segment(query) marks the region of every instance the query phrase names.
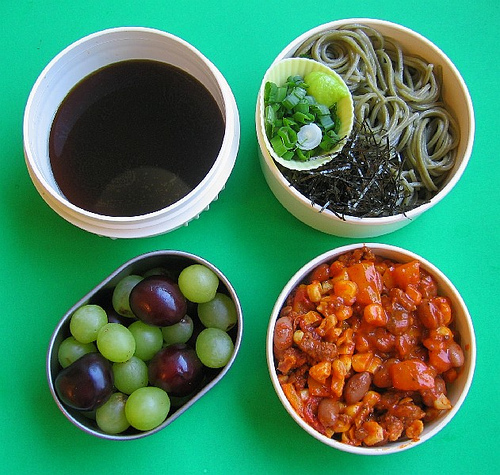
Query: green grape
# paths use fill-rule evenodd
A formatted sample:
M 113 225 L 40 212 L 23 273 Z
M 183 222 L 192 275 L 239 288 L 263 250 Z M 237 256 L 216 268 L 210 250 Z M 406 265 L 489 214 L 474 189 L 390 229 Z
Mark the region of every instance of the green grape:
M 127 395 L 117 392 L 112 394 L 106 403 L 105 403 L 96 410 L 96 422 L 99 428 L 104 432 L 108 434 L 117 434 L 125 431 L 130 425 L 125 414 L 125 407 L 127 399 Z
M 180 274 L 178 280 L 178 284 L 181 291 L 186 298 L 192 302 L 201 303 L 209 301 L 213 299 L 216 293 L 219 283 L 218 276 L 206 266 L 199 264 L 193 264 L 183 269 Z
M 171 273 L 167 268 L 163 267 L 155 267 L 145 272 L 143 275 L 144 278 L 151 276 L 163 275 L 168 277 L 174 280 L 174 278 Z
M 88 353 L 97 352 L 97 348 L 93 342 L 87 343 L 82 343 L 77 340 L 72 336 L 70 336 L 63 340 L 59 346 L 58 351 L 58 360 L 61 366 L 64 368 L 70 365 L 82 356 Z
M 211 301 L 198 304 L 198 315 L 200 320 L 205 327 L 214 327 L 226 331 L 230 330 L 237 323 L 237 312 L 236 307 L 232 299 L 225 294 L 217 293 Z
M 130 308 L 129 299 L 130 293 L 133 287 L 144 278 L 140 276 L 136 275 L 128 275 L 123 278 L 118 282 L 113 291 L 112 298 L 112 304 L 114 309 L 118 314 L 126 317 L 135 318 L 135 316 Z
M 108 322 L 108 318 L 104 309 L 97 305 L 87 304 L 78 308 L 71 317 L 70 322 L 70 331 L 73 337 L 82 343 L 89 343 L 95 341 L 99 330 L 103 326 Z
M 144 431 L 151 430 L 160 425 L 166 418 L 170 409 L 170 399 L 167 393 L 158 387 L 150 386 L 136 389 L 128 398 L 125 407 L 125 412 L 128 422 L 136 429 Z
M 161 332 L 162 330 L 163 339 L 167 345 L 178 343 L 186 343 L 191 337 L 193 333 L 194 325 L 193 320 L 186 314 L 179 322 L 173 325 L 166 327 L 162 327 Z
M 126 361 L 132 357 L 135 351 L 135 340 L 131 332 L 123 325 L 116 323 L 108 323 L 99 330 L 97 338 L 97 347 L 100 353 L 107 359 L 112 362 L 122 362 Z
M 160 327 L 149 325 L 141 321 L 134 321 L 128 328 L 134 337 L 136 343 L 135 356 L 136 356 L 144 361 L 148 361 L 162 348 L 163 342 L 163 335 Z
M 234 350 L 234 345 L 229 335 L 225 332 L 217 328 L 206 328 L 201 331 L 196 340 L 196 352 L 198 357 L 205 366 L 212 368 L 219 368 L 224 366 L 229 362 Z
M 114 363 L 112 367 L 113 370 L 114 382 L 115 387 L 121 392 L 129 395 L 137 389 L 148 385 L 148 369 L 146 363 L 141 359 L 133 355 L 129 360 L 121 363 Z

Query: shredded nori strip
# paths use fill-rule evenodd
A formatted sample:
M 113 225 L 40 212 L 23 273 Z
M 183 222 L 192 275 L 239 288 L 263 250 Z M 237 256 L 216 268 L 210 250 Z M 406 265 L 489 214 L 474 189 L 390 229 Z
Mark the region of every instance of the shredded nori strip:
M 351 134 L 343 148 L 330 162 L 316 169 L 310 170 L 291 170 L 276 164 L 289 183 L 303 195 L 311 200 L 311 204 L 321 206 L 321 211 L 328 209 L 341 219 L 345 219 L 345 216 L 360 217 L 385 217 L 407 212 L 416 205 L 408 203 L 409 192 L 403 185 L 402 175 L 403 163 L 399 154 L 386 139 L 377 139 L 367 123 L 355 123 Z

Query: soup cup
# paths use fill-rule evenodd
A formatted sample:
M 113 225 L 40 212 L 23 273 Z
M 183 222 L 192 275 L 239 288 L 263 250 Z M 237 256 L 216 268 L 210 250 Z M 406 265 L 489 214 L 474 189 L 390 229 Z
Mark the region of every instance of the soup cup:
M 77 41 L 66 48 L 50 61 L 36 81 L 29 95 L 25 110 L 23 127 L 25 160 L 31 178 L 40 195 L 53 210 L 69 222 L 89 232 L 113 238 L 135 238 L 152 236 L 169 232 L 189 223 L 209 207 L 224 187 L 233 169 L 239 146 L 240 128 L 238 110 L 232 91 L 225 78 L 210 60 L 188 42 L 169 33 L 154 29 L 139 27 L 119 27 L 96 32 Z M 49 154 L 49 139 L 54 117 L 62 102 L 77 84 L 96 71 L 117 62 L 137 59 L 158 61 L 179 68 L 198 81 L 206 88 L 217 104 L 223 117 L 224 127 L 223 140 L 213 164 L 205 175 L 195 187 L 171 204 L 158 210 L 134 216 L 110 216 L 89 211 L 74 204 L 64 195 L 54 177 Z M 196 163 L 187 162 L 185 167 L 197 167 Z

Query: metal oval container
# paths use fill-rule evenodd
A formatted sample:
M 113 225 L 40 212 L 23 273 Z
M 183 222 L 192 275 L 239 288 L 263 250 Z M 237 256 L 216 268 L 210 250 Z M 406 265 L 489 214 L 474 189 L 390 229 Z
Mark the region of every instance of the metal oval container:
M 89 434 L 103 439 L 116 440 L 130 440 L 142 438 L 156 433 L 168 426 L 218 383 L 227 373 L 235 360 L 241 344 L 243 331 L 243 316 L 241 306 L 235 290 L 229 281 L 219 269 L 205 259 L 187 252 L 174 250 L 161 250 L 140 255 L 126 262 L 112 273 L 70 308 L 58 323 L 50 340 L 46 357 L 46 374 L 50 391 L 57 405 L 66 418 L 78 428 Z M 59 398 L 55 390 L 54 383 L 56 376 L 61 369 L 57 354 L 60 343 L 70 334 L 69 327 L 71 317 L 75 310 L 85 304 L 97 302 L 110 295 L 111 291 L 122 278 L 131 274 L 142 274 L 151 269 L 159 267 L 165 267 L 174 275 L 178 275 L 182 269 L 192 264 L 202 264 L 212 270 L 219 278 L 219 286 L 218 291 L 226 294 L 232 299 L 236 307 L 237 315 L 237 324 L 229 332 L 234 344 L 234 351 L 228 363 L 220 369 L 208 371 L 206 378 L 201 388 L 190 398 L 181 402 L 178 406 L 172 407 L 165 421 L 157 427 L 151 430 L 142 432 L 131 428 L 120 434 L 108 434 L 99 429 L 95 421 L 87 417 L 80 412 L 66 407 Z

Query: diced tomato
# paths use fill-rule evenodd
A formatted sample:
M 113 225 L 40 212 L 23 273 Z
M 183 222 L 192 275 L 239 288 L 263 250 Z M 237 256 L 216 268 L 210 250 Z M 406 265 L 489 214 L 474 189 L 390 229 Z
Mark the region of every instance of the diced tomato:
M 382 286 L 381 278 L 374 265 L 372 262 L 360 262 L 349 267 L 348 270 L 349 279 L 355 282 L 358 288 L 357 302 L 363 305 L 367 305 L 373 303 L 381 303 L 380 293 Z
M 393 276 L 395 285 L 400 288 L 404 290 L 411 284 L 418 285 L 420 281 L 420 263 L 417 261 L 412 261 L 407 263 L 406 263 L 395 266 L 393 270 Z
M 417 391 L 423 389 L 433 388 L 435 384 L 433 373 L 425 363 L 419 360 L 407 360 L 401 362 L 395 363 L 389 367 L 389 372 L 392 380 L 393 386 L 397 389 L 405 391 Z
M 309 375 L 321 384 L 325 384 L 326 379 L 331 375 L 331 363 L 328 361 L 322 361 L 312 366 L 309 370 Z

